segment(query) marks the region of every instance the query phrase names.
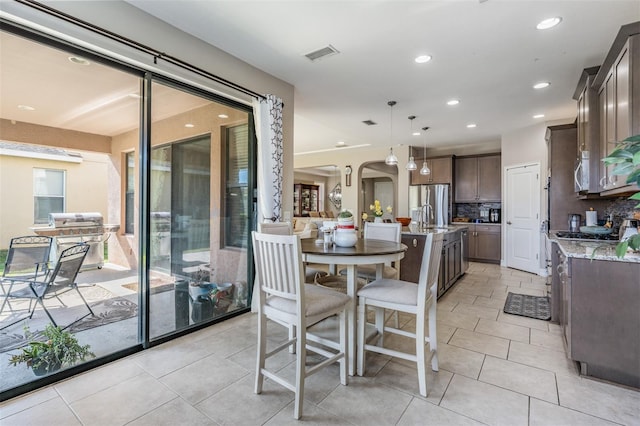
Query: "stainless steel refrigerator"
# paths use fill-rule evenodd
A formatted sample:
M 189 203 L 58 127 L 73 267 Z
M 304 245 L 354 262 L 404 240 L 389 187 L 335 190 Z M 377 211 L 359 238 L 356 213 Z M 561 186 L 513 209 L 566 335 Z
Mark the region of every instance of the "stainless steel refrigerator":
M 451 189 L 449 184 L 434 184 L 430 185 L 421 185 L 412 191 L 410 191 L 410 201 L 412 221 L 423 224 L 423 226 L 442 227 L 447 226 L 451 221 L 452 208 Z

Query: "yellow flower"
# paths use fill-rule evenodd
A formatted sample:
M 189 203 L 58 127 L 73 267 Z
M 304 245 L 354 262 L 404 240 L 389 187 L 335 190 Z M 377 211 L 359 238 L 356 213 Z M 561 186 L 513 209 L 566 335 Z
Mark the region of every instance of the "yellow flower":
M 381 205 L 379 200 L 375 200 L 374 204 L 370 205 L 370 209 L 376 217 L 382 217 L 384 213 L 384 212 Z M 386 210 L 388 213 L 392 213 L 392 207 L 387 205 Z
M 362 219 L 365 220 L 369 219 L 368 218 L 368 217 L 367 213 L 363 213 L 362 215 Z

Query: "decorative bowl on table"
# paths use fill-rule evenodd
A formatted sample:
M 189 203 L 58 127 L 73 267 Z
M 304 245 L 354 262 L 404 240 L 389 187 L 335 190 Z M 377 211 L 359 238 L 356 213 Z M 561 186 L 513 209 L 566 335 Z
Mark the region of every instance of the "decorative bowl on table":
M 409 217 L 396 217 L 396 219 L 395 220 L 400 223 L 401 223 L 402 226 L 408 226 L 411 222 L 411 218 Z
M 358 238 L 355 230 L 351 229 L 344 229 L 338 228 L 334 234 L 334 242 L 336 246 L 343 247 L 353 247 L 356 243 Z

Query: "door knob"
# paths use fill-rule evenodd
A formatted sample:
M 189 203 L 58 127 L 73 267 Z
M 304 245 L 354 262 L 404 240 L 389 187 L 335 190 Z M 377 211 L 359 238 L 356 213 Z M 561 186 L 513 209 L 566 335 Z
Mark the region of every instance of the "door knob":
M 510 225 L 512 224 L 511 221 L 507 221 L 507 224 Z

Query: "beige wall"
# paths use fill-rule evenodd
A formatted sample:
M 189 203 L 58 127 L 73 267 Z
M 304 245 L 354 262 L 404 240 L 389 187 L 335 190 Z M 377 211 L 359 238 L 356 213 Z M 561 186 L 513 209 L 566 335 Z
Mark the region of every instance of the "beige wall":
M 314 154 L 295 156 L 294 168 L 300 168 L 322 166 L 329 164 L 336 165 L 341 172 L 342 198 L 342 209 L 347 209 L 357 214 L 360 210 L 359 203 L 362 188 L 359 183 L 362 176 L 362 169 L 368 164 L 383 161 L 388 154 L 388 148 L 359 148 L 357 149 L 349 149 L 337 150 Z M 397 179 L 394 207 L 394 216 L 403 217 L 408 216 L 409 193 L 409 174 L 404 167 L 409 157 L 409 146 L 394 147 L 394 152 L 399 160 L 399 171 Z M 351 165 L 353 170 L 352 177 L 352 186 L 346 187 L 344 170 L 347 165 Z
M 222 182 L 222 135 L 226 127 L 247 122 L 247 113 L 218 104 L 211 104 L 152 123 L 152 147 L 190 139 L 202 135 L 211 135 L 211 195 L 210 199 L 211 235 L 210 245 L 211 249 L 211 263 L 215 265 L 214 280 L 234 280 L 244 272 L 244 268 L 238 269 L 241 264 L 238 256 L 245 256 L 235 249 L 218 250 L 221 244 L 220 240 L 222 197 L 220 182 Z M 134 235 L 124 234 L 124 204 L 126 164 L 124 162 L 126 153 L 135 152 L 137 161 L 139 138 L 137 130 L 113 137 L 112 147 L 111 166 L 109 175 L 110 207 L 111 219 L 122 226 L 117 235 L 117 243 L 109 246 L 110 262 L 133 268 L 138 265 L 138 228 L 134 229 Z M 136 189 L 140 185 L 137 181 L 138 171 L 137 166 L 134 171 L 136 178 Z M 217 118 L 220 113 L 228 114 L 228 118 L 223 119 Z M 193 128 L 183 127 L 186 121 L 193 124 Z M 134 215 L 138 215 L 137 195 Z M 170 101 L 170 95 L 166 100 Z
M 18 236 L 35 234 L 30 228 L 36 226 L 46 226 L 46 224 L 34 224 L 33 173 L 33 168 L 43 168 L 61 170 L 66 171 L 66 212 L 100 212 L 106 219 L 108 210 L 107 189 L 107 173 L 109 165 L 108 155 L 86 152 L 82 152 L 83 161 L 79 163 L 0 155 L 0 249 L 7 249 L 11 238 Z
M 41 145 L 52 146 L 64 149 L 76 150 L 93 151 L 106 153 L 110 152 L 109 148 L 111 139 L 109 136 L 105 136 L 76 131 L 46 126 L 36 125 L 31 123 L 19 122 L 12 120 L 0 119 L 0 140 L 19 142 Z

